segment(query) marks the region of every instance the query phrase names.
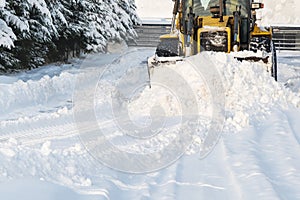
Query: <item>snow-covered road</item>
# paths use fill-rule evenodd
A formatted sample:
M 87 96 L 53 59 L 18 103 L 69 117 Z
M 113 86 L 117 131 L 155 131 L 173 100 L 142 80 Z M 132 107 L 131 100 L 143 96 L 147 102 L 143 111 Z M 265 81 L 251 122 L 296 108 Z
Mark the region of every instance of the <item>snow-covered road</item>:
M 222 53 L 212 53 L 208 55 L 222 76 L 225 97 L 225 119 L 222 135 L 217 145 L 205 159 L 200 159 L 200 148 L 210 126 L 211 114 L 211 92 L 204 81 L 195 80 L 198 76 L 193 75 L 185 61 L 171 67 L 188 74 L 189 78 L 188 83 L 194 94 L 201 116 L 197 127 L 183 125 L 185 131 L 178 133 L 180 110 L 177 97 L 165 87 L 155 85 L 150 89 L 147 81 L 146 58 L 152 55 L 154 50 L 147 48 L 127 49 L 126 52 L 103 55 L 95 54 L 84 60 L 75 60 L 68 64 L 60 66 L 51 65 L 26 73 L 0 77 L 0 176 L 1 188 L 0 199 L 9 199 L 17 194 L 6 188 L 6 183 L 17 180 L 37 179 L 68 187 L 79 193 L 77 199 L 254 199 L 300 199 L 300 122 L 300 55 L 296 53 L 279 53 L 279 82 L 277 83 L 257 64 L 245 62 L 241 63 Z M 83 138 L 83 132 L 89 132 L 100 127 L 112 143 L 124 151 L 148 153 L 162 148 L 166 148 L 165 144 L 172 142 L 174 137 L 188 132 L 189 128 L 197 130 L 192 138 L 192 143 L 181 158 L 161 169 L 150 173 L 134 174 L 117 171 L 103 165 L 99 160 L 101 153 L 96 155 Z M 147 138 L 135 145 L 136 139 L 124 138 L 123 130 L 127 130 L 128 121 L 122 122 L 124 127 L 118 127 L 116 117 L 111 115 L 111 109 L 124 119 L 124 113 L 118 113 L 113 106 L 122 106 L 127 102 L 129 117 L 137 127 L 149 126 L 150 115 L 161 117 L 160 109 L 164 109 L 166 118 L 165 128 L 151 139 Z M 89 109 L 94 109 L 97 125 L 86 114 Z M 25 190 L 20 189 L 18 193 L 24 193 L 24 199 L 35 199 Z M 109 101 L 110 96 L 117 97 L 119 104 Z M 128 87 L 124 87 L 123 80 L 130 83 Z M 85 122 L 81 127 L 77 124 L 81 122 Z M 66 199 L 71 197 L 64 193 Z M 93 105 L 89 105 L 91 98 Z M 141 87 L 130 88 L 137 85 Z

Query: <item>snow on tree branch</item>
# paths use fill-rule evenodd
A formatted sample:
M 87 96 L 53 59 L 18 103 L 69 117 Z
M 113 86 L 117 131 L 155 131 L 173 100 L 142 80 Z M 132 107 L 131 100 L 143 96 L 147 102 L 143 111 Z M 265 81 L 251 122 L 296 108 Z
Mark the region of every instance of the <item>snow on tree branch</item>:
M 0 8 L 6 7 L 5 6 L 6 1 L 4 0 L 0 0 Z
M 11 28 L 7 26 L 6 22 L 1 19 L 0 20 L 0 47 L 2 46 L 7 48 L 10 49 L 12 47 L 14 47 L 14 43 L 12 42 L 17 39 L 15 34 L 13 32 Z

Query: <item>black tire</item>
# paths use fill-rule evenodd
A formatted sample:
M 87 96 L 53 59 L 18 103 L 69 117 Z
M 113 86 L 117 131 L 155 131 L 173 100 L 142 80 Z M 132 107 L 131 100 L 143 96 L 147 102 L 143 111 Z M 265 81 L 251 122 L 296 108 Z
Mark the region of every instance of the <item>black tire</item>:
M 271 46 L 271 41 L 269 37 L 254 37 L 252 38 L 251 38 L 249 46 L 249 50 L 255 52 L 255 54 L 258 50 L 268 52 L 268 53 L 272 51 Z
M 277 81 L 277 60 L 276 49 L 273 41 L 268 37 L 252 37 L 249 46 L 249 50 L 250 50 L 256 53 L 259 50 L 267 53 L 270 54 L 271 58 L 272 65 L 270 71 L 272 77 Z

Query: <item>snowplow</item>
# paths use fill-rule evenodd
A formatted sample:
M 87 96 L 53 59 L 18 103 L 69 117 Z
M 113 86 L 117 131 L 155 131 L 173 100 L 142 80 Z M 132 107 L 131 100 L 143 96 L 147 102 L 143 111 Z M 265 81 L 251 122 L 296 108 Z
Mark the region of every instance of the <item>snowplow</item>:
M 174 0 L 173 16 L 171 24 L 171 30 L 169 34 L 160 36 L 160 42 L 156 49 L 155 55 L 148 59 L 148 69 L 151 80 L 151 72 L 160 64 L 170 62 L 175 62 L 202 52 L 207 51 L 233 53 L 235 58 L 240 61 L 245 61 L 262 62 L 272 77 L 277 81 L 277 70 L 276 51 L 272 39 L 272 28 L 260 28 L 257 24 L 256 11 L 264 7 L 263 3 L 254 2 L 253 0 Z M 242 54 L 246 51 L 253 53 Z

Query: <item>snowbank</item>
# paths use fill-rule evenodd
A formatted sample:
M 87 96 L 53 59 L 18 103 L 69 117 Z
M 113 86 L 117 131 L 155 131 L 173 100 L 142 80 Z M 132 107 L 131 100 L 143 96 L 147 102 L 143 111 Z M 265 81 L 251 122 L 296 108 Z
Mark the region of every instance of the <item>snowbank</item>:
M 45 106 L 45 114 L 48 118 L 44 118 L 10 121 L 5 112 L 1 111 L 0 136 L 0 199 L 31 199 L 36 200 L 61 199 L 116 199 L 223 199 L 296 199 L 299 195 L 300 175 L 300 143 L 299 108 L 300 95 L 296 87 L 291 91 L 289 87 L 284 85 L 288 75 L 300 76 L 296 68 L 299 64 L 295 62 L 295 72 L 290 64 L 280 65 L 280 81 L 276 83 L 265 70 L 261 63 L 239 62 L 230 55 L 223 53 L 211 53 L 207 55 L 220 75 L 213 80 L 222 82 L 224 87 L 225 105 L 223 109 L 225 116 L 224 133 L 215 148 L 206 159 L 199 159 L 199 149 L 211 122 L 211 96 L 214 91 L 209 90 L 205 81 L 206 74 L 195 74 L 190 63 L 185 60 L 168 66 L 171 70 L 178 71 L 191 89 L 198 103 L 200 114 L 200 125 L 194 133 L 193 143 L 184 156 L 171 165 L 166 166 L 161 170 L 152 173 L 136 175 L 118 172 L 105 166 L 94 158 L 86 149 L 78 136 L 78 130 L 70 112 L 66 112 L 64 116 L 52 116 L 52 111 L 69 100 L 75 74 L 81 75 L 83 91 L 79 91 L 80 95 L 87 99 L 85 91 L 92 88 L 95 110 L 100 127 L 106 130 L 105 134 L 109 135 L 108 139 L 122 150 L 142 154 L 162 148 L 178 134 L 186 134 L 195 127 L 185 127 L 179 133 L 181 103 L 188 105 L 193 104 L 179 94 L 172 92 L 171 88 L 179 87 L 178 92 L 188 88 L 168 74 L 163 74 L 170 86 L 155 83 L 152 88 L 148 88 L 148 77 L 145 60 L 154 53 L 154 49 L 140 49 L 127 50 L 119 59 L 109 54 L 101 56 L 94 54 L 87 61 L 89 67 L 84 69 L 72 68 L 62 69 L 52 66 L 22 74 L 11 76 L 0 76 L 1 91 L 12 92 L 0 95 L 1 109 L 18 114 L 35 106 L 36 102 Z M 139 143 L 133 140 L 125 141 L 126 135 L 120 129 L 116 129 L 115 118 L 111 118 L 111 103 L 104 98 L 115 93 L 116 85 L 119 90 L 117 100 L 128 105 L 130 119 L 138 125 L 144 126 L 149 124 L 150 115 L 165 114 L 167 121 L 164 132 L 158 134 L 152 141 L 144 138 Z M 60 186 L 39 181 L 41 179 L 56 183 L 62 184 L 79 192 L 82 196 Z M 97 73 L 103 70 L 104 66 L 107 70 L 99 80 Z M 91 78 L 96 78 L 98 85 L 89 85 Z M 296 61 L 295 56 L 280 61 Z M 193 64 L 201 63 L 197 55 Z M 87 121 L 86 131 L 93 127 Z M 23 177 L 35 177 L 39 180 L 29 180 Z M 83 118 L 89 120 L 84 111 Z M 289 68 L 288 72 L 281 67 Z M 103 121 L 107 117 L 111 121 Z M 165 112 L 160 112 L 163 108 Z
M 213 60 L 221 74 L 226 92 L 226 124 L 225 129 L 229 130 L 239 130 L 249 125 L 254 126 L 265 120 L 270 114 L 274 108 L 284 110 L 289 108 L 291 106 L 300 108 L 300 98 L 299 94 L 293 92 L 274 80 L 266 70 L 266 69 L 262 63 L 253 63 L 245 61 L 241 63 L 232 56 L 224 53 L 215 53 L 211 52 L 209 57 Z
M 244 61 L 240 62 L 235 59 L 233 54 L 211 52 L 207 52 L 208 59 L 213 62 L 215 67 L 219 72 L 219 77 L 222 81 L 226 98 L 225 108 L 226 116 L 225 130 L 228 131 L 237 132 L 243 128 L 250 125 L 255 125 L 268 117 L 270 113 L 274 108 L 287 109 L 291 106 L 294 107 L 300 107 L 300 94 L 291 90 L 280 83 L 275 81 L 270 75 L 262 62 L 257 63 Z M 208 91 L 208 87 L 205 83 L 203 78 L 199 77 L 195 71 L 193 74 L 189 62 L 184 61 L 177 63 L 178 64 L 166 66 L 182 75 L 188 82 L 197 97 L 197 100 L 201 106 L 201 113 L 209 113 L 209 110 L 208 106 L 211 100 L 211 93 L 215 91 Z M 156 89 L 158 87 L 152 87 L 150 91 L 147 89 L 141 94 L 149 96 L 144 99 L 150 99 L 150 102 L 158 101 L 162 104 L 166 104 L 165 99 L 162 101 L 155 98 L 162 92 Z M 195 67 L 201 67 L 198 63 L 203 63 L 198 55 L 196 55 L 193 63 Z M 140 104 L 134 108 L 136 110 L 141 109 L 144 105 Z M 253 54 L 250 52 L 241 52 L 244 56 Z M 169 100 L 168 104 L 175 105 L 170 100 L 173 99 L 169 97 Z M 172 77 L 166 77 L 171 80 L 166 82 L 172 82 Z M 176 87 L 185 87 L 183 86 L 177 85 Z M 151 95 L 152 91 L 156 96 Z M 204 78 L 207 74 L 202 74 Z M 173 111 L 179 110 L 173 108 Z M 155 73 L 158 74 L 159 70 Z
M 137 124 L 141 126 L 145 126 L 149 125 L 153 116 L 161 120 L 162 115 L 167 118 L 164 125 L 167 126 L 166 130 L 161 130 L 162 133 L 156 135 L 155 140 L 139 143 L 132 145 L 133 141 L 129 140 L 127 145 L 122 145 L 122 148 L 132 152 L 147 152 L 150 145 L 150 151 L 164 147 L 163 141 L 172 140 L 172 137 L 180 132 L 181 126 L 177 126 L 183 121 L 178 120 L 183 112 L 182 108 L 186 105 L 197 105 L 198 107 L 193 110 L 189 110 L 186 114 L 190 114 L 198 110 L 200 116 L 199 125 L 193 136 L 194 143 L 191 148 L 187 151 L 187 154 L 193 154 L 199 151 L 203 142 L 207 136 L 207 132 L 210 128 L 212 119 L 212 94 L 216 91 L 211 91 L 204 78 L 208 74 L 200 74 L 194 69 L 203 67 L 199 63 L 203 63 L 199 54 L 195 56 L 191 66 L 189 59 L 162 67 L 155 68 L 154 72 L 150 72 L 152 83 L 151 89 L 145 86 L 142 80 L 147 80 L 147 75 L 145 71 L 145 67 L 141 65 L 135 60 L 128 64 L 128 60 L 132 60 L 132 58 L 143 57 L 137 52 L 132 51 L 125 56 L 116 64 L 111 65 L 100 85 L 97 92 L 96 103 L 99 123 L 106 121 L 115 117 L 128 120 L 132 120 Z M 225 116 L 223 133 L 237 133 L 243 129 L 250 126 L 257 126 L 270 116 L 274 109 L 287 110 L 290 108 L 300 107 L 300 96 L 273 79 L 267 71 L 263 63 L 243 62 L 237 61 L 232 54 L 208 52 L 207 57 L 213 63 L 215 68 L 221 74 L 215 80 L 216 82 L 221 81 L 224 86 L 225 106 L 223 109 Z M 111 136 L 116 142 L 122 133 L 114 126 L 115 121 L 109 121 L 109 126 L 114 127 Z M 114 109 L 121 110 L 123 105 L 128 105 L 128 110 L 130 119 L 127 119 L 128 116 L 109 112 Z M 185 96 L 186 91 L 189 87 L 193 92 L 193 96 Z M 117 98 L 118 105 L 112 103 L 109 98 Z M 117 88 L 116 96 L 111 97 L 112 93 Z M 184 82 L 180 82 L 178 78 L 179 73 Z M 135 84 L 142 86 L 139 89 L 135 88 Z M 241 52 L 245 55 L 251 54 L 251 52 Z M 187 126 L 193 129 L 197 126 Z M 121 106 L 118 109 L 114 106 Z M 129 127 L 129 130 L 136 130 Z M 130 125 L 125 124 L 126 128 Z
M 0 104 L 1 110 L 0 112 L 1 116 L 8 114 L 14 110 L 23 108 L 31 106 L 36 108 L 51 104 L 51 103 L 59 101 L 59 99 L 71 98 L 72 93 L 74 85 L 74 77 L 77 75 L 67 72 L 62 72 L 60 75 L 51 77 L 49 75 L 45 75 L 38 80 L 29 80 L 27 81 L 19 80 L 11 84 L 0 83 Z

